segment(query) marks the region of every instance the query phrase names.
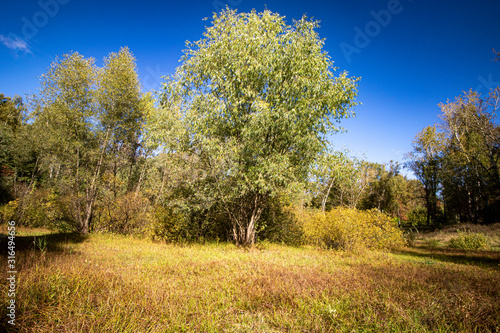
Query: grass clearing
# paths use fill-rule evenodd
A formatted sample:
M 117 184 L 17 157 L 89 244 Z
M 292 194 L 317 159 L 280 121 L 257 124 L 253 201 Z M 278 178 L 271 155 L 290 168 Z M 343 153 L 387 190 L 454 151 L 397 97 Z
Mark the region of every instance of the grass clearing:
M 441 229 L 431 232 L 424 232 L 417 235 L 415 241 L 415 245 L 427 247 L 445 247 L 449 245 L 450 240 L 457 237 L 461 234 L 468 233 L 484 235 L 488 241 L 490 250 L 500 250 L 500 223 L 498 223 L 487 225 L 477 225 L 466 223 L 451 226 L 447 226 Z
M 95 234 L 85 238 L 66 234 L 47 234 L 47 249 L 43 252 L 33 244 L 33 235 L 27 230 L 21 230 L 21 236 L 16 237 L 18 278 L 16 329 L 20 332 L 330 332 L 451 332 L 500 332 L 500 251 L 468 251 L 418 246 L 389 253 L 370 251 L 359 253 L 338 252 L 305 247 L 297 248 L 271 244 L 263 244 L 247 250 L 225 243 L 216 244 L 172 245 L 126 236 Z M 2 269 L 0 279 L 1 294 L 6 295 L 6 269 Z M 2 256 L 5 256 L 6 243 L 3 237 L 0 242 Z M 1 308 L 6 309 L 5 296 L 1 301 Z

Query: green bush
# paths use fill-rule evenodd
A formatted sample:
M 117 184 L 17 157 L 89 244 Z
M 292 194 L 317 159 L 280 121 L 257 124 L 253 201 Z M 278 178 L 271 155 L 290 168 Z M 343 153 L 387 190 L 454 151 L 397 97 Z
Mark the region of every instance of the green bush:
M 377 249 L 385 249 L 404 245 L 404 240 L 402 231 L 398 228 L 397 223 L 389 216 L 376 210 L 371 210 L 363 211 L 355 209 L 343 208 L 338 207 L 324 213 L 319 211 L 300 211 L 296 213 L 300 222 L 301 221 L 306 242 L 328 249 L 351 250 L 362 248 Z
M 418 206 L 413 209 L 407 214 L 407 223 L 411 225 L 412 226 L 422 226 L 427 224 L 427 211 L 426 207 Z
M 186 241 L 186 230 L 187 218 L 178 209 L 170 208 L 171 207 L 156 206 L 154 210 L 154 221 L 149 225 L 148 232 L 149 237 L 154 240 L 161 240 L 167 242 L 179 242 Z
M 484 234 L 478 233 L 472 233 L 468 231 L 464 232 L 457 230 L 458 236 L 450 239 L 448 244 L 451 248 L 471 250 L 482 249 L 488 248 L 488 238 Z
M 268 242 L 285 244 L 293 246 L 297 246 L 303 244 L 303 238 L 302 229 L 290 206 L 286 206 L 277 199 L 269 201 L 268 207 L 264 211 L 257 225 L 257 236 L 259 241 L 268 241 Z

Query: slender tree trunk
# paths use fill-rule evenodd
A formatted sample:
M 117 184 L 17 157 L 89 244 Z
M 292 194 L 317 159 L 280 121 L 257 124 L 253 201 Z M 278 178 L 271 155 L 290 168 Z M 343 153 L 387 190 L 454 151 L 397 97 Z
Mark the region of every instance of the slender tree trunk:
M 325 212 L 326 204 L 327 200 L 329 196 L 329 194 L 334 183 L 334 179 L 332 179 L 324 196 L 322 200 L 321 208 L 323 212 Z
M 108 141 L 111 129 L 109 128 L 106 133 L 106 137 L 103 144 L 100 155 L 99 160 L 97 165 L 89 188 L 87 191 L 86 206 L 84 218 L 82 225 L 81 232 L 83 234 L 87 234 L 89 231 L 92 218 L 93 210 L 97 196 L 97 180 L 100 174 L 101 168 L 103 162 L 104 156 L 105 151 L 108 144 Z
M 145 174 L 146 168 L 146 163 L 145 161 L 141 171 L 137 185 L 135 193 L 135 196 L 137 196 L 140 191 L 141 185 Z

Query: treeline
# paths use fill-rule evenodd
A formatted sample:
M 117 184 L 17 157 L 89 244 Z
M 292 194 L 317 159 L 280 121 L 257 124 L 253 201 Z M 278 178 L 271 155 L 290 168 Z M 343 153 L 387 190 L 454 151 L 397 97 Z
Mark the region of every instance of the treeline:
M 85 233 L 92 232 L 137 233 L 170 241 L 228 240 L 240 245 L 252 245 L 257 238 L 290 243 L 314 242 L 327 247 L 352 247 L 352 225 L 370 231 L 373 247 L 389 246 L 382 239 L 398 245 L 399 231 L 389 226 L 414 224 L 437 223 L 440 209 L 449 217 L 463 207 L 463 200 L 474 205 L 475 222 L 490 222 L 498 205 L 498 181 L 498 127 L 490 115 L 477 118 L 490 126 L 483 139 L 470 129 L 478 122 L 474 117 L 467 129 L 467 151 L 461 150 L 465 139 L 454 141 L 456 134 L 431 132 L 429 141 L 447 149 L 430 147 L 428 156 L 418 149 L 425 144 L 417 140 L 409 163 L 419 180 L 411 180 L 401 175 L 401 165 L 392 162 L 388 165 L 367 162 L 344 152 L 330 151 L 326 135 L 338 130 L 334 123 L 352 115 L 359 80 L 343 72 L 338 75 L 316 31 L 318 24 L 304 17 L 291 26 L 286 24 L 283 17 L 268 11 L 243 13 L 227 10 L 215 15 L 202 40 L 189 44 L 177 72 L 166 79 L 162 89 L 156 96 L 142 92 L 133 54 L 126 48 L 110 54 L 99 67 L 94 60 L 73 52 L 56 59 L 40 79 L 40 91 L 23 100 L 0 95 L 0 157 L 1 219 L 15 219 L 19 225 L 42 226 Z M 444 151 L 453 153 L 445 164 Z M 450 170 L 447 178 L 438 170 Z M 315 211 L 337 212 L 317 215 Z M 469 187 L 460 189 L 466 179 Z
M 500 220 L 500 130 L 497 115 L 500 105 L 500 88 L 498 87 L 485 96 L 480 96 L 477 92 L 469 91 L 454 100 L 441 105 L 441 122 L 423 129 L 415 138 L 413 145 L 415 150 L 408 155 L 408 166 L 424 185 L 426 206 L 428 211 L 427 224 L 468 222 L 475 223 L 492 223 Z

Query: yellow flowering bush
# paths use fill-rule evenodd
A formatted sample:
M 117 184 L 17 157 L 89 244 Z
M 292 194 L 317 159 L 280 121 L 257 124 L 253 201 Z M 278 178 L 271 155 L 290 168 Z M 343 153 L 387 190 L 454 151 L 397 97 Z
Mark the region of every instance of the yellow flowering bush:
M 338 207 L 327 212 L 315 211 L 301 211 L 296 213 L 297 217 L 301 223 L 306 241 L 308 243 L 316 245 L 323 248 L 345 250 L 352 250 L 361 248 L 378 249 L 384 249 L 402 246 L 404 245 L 403 233 L 391 217 L 375 209 L 363 211 L 349 208 Z

